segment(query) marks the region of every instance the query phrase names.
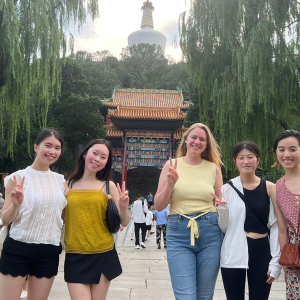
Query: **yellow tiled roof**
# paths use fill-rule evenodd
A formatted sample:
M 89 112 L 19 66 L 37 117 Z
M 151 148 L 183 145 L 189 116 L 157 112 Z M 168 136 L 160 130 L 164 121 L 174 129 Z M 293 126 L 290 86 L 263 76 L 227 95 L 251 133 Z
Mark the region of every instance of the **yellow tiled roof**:
M 174 131 L 173 135 L 173 139 L 176 140 L 181 140 L 184 133 L 187 129 L 185 128 L 179 128 L 181 129 L 176 129 L 178 130 Z
M 119 137 L 123 137 L 123 131 L 120 129 L 114 126 L 106 126 L 106 129 L 107 137 L 111 137 L 115 138 Z
M 166 90 L 144 89 L 118 89 L 120 90 L 115 90 L 112 98 L 102 102 L 104 106 L 112 107 L 116 107 L 120 105 L 149 107 L 179 107 L 185 109 L 189 108 L 189 104 L 184 102 L 182 92 L 174 90 Z
M 186 113 L 181 111 L 180 108 L 167 108 L 169 109 L 163 108 L 158 109 L 152 108 L 151 110 L 149 109 L 142 109 L 138 107 L 119 106 L 118 109 L 113 109 L 108 111 L 108 116 L 111 117 L 115 117 L 125 119 L 138 119 L 171 120 L 182 120 L 186 117 Z

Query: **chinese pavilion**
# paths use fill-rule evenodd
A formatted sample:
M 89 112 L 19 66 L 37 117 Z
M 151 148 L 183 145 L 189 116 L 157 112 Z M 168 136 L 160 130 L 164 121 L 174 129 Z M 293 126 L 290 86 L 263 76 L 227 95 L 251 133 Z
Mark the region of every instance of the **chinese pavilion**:
M 183 100 L 182 90 L 128 89 L 123 89 L 115 88 L 113 92 L 112 98 L 103 101 L 103 106 L 106 116 L 106 129 L 107 135 L 106 139 L 110 140 L 113 146 L 113 161 L 114 179 L 118 182 L 125 181 L 128 189 L 134 198 L 136 192 L 141 191 L 145 198 L 151 190 L 152 194 L 156 192 L 160 171 L 166 161 L 172 156 L 177 144 L 181 139 L 183 131 L 183 123 L 189 104 Z

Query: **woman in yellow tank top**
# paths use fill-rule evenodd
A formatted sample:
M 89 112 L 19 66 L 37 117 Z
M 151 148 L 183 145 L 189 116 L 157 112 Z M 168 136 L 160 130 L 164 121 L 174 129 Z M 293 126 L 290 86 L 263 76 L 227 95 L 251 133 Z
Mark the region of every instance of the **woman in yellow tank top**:
M 67 282 L 70 295 L 72 300 L 99 299 L 105 299 L 110 285 L 110 281 L 121 274 L 122 270 L 114 244 L 114 240 L 106 225 L 106 213 L 108 200 L 105 191 L 106 181 L 111 179 L 112 155 L 112 149 L 109 142 L 102 139 L 98 139 L 91 142 L 85 147 L 78 160 L 77 169 L 70 177 L 68 181 L 65 185 L 66 198 L 68 202 L 65 212 L 65 243 L 66 247 L 65 268 L 65 281 Z M 129 216 L 127 208 L 129 202 L 128 193 L 125 189 L 125 183 L 122 184 L 122 190 L 111 181 L 109 181 L 109 185 L 110 193 L 116 204 L 120 214 L 121 224 L 126 227 L 129 222 Z
M 222 241 L 222 233 L 218 225 L 218 218 L 211 193 L 217 193 L 223 184 L 220 168 L 222 164 L 220 157 L 219 147 L 208 127 L 200 122 L 191 126 L 184 134 L 177 152 L 177 158 L 166 163 L 161 173 L 155 200 L 156 209 L 161 212 L 170 202 L 170 212 L 167 227 L 167 257 L 172 285 L 176 300 L 212 300 L 220 263 L 220 253 Z

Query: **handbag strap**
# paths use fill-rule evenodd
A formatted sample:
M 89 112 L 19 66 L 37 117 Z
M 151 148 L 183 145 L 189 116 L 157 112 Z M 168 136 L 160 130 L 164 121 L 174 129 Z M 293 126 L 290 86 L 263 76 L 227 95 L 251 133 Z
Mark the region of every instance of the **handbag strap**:
M 110 193 L 109 184 L 109 180 L 107 180 L 106 183 L 106 192 L 108 199 L 108 200 L 112 199 L 112 197 Z
M 244 203 L 247 209 L 256 217 L 263 227 L 267 230 L 268 234 L 270 233 L 270 229 L 266 226 L 260 216 L 252 211 L 247 205 L 245 201 L 245 197 L 244 196 L 233 184 L 231 180 L 228 183 L 236 192 Z

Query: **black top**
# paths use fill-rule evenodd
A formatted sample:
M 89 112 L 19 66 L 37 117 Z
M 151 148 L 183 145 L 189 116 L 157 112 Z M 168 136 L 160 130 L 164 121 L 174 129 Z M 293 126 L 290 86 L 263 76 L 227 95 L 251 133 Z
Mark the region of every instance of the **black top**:
M 259 215 L 262 220 L 264 221 L 264 225 L 267 226 L 269 217 L 270 207 L 270 200 L 267 191 L 266 184 L 265 180 L 261 179 L 260 183 L 254 190 L 250 190 L 243 188 L 244 192 L 244 196 L 246 205 L 246 217 L 244 227 L 245 232 L 250 232 L 262 234 L 266 233 L 266 229 L 261 223 L 255 216 L 254 214 Z M 249 208 L 248 210 L 247 205 Z

